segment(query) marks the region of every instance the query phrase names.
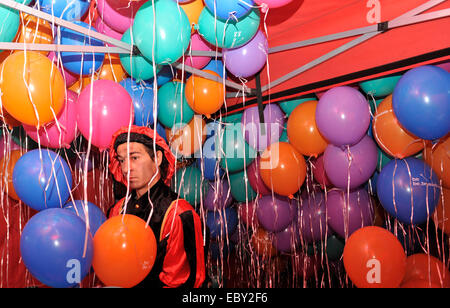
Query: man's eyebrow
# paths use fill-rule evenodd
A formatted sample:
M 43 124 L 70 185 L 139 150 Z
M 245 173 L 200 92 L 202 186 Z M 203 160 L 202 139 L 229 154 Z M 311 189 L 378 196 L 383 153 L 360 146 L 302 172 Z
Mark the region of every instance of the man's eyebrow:
M 130 152 L 129 155 L 140 154 L 142 154 L 138 151 L 132 151 L 134 152 Z M 116 158 L 122 158 L 122 156 L 118 154 L 117 153 Z

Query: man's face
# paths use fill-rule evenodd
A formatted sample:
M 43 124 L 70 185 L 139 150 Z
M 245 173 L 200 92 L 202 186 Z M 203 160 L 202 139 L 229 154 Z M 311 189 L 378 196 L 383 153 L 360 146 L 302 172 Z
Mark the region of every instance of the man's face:
M 157 160 L 158 164 L 155 163 L 155 158 L 150 156 L 143 144 L 135 142 L 129 142 L 129 153 L 127 147 L 127 143 L 123 143 L 117 147 L 117 158 L 120 164 L 122 172 L 126 179 L 129 171 L 130 189 L 135 190 L 139 196 L 146 192 L 151 185 L 158 181 L 160 177 L 159 166 L 162 160 L 162 155 L 161 151 L 157 151 Z M 153 178 L 152 184 L 148 184 Z

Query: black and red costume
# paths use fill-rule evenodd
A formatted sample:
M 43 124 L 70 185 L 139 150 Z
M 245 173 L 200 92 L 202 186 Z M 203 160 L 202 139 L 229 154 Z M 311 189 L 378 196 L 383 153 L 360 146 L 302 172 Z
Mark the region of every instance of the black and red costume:
M 178 197 L 169 187 L 175 168 L 175 158 L 164 140 L 148 127 L 132 126 L 130 131 L 126 126 L 114 134 L 110 148 L 110 170 L 117 181 L 127 185 L 126 179 L 123 175 L 117 157 L 115 145 L 117 137 L 125 133 L 132 133 L 143 134 L 151 138 L 163 153 L 169 164 L 166 172 L 156 184 L 150 188 L 148 192 L 137 199 L 135 191 L 132 191 L 127 203 L 123 197 L 109 212 L 109 218 L 123 213 L 136 215 L 146 221 L 150 218 L 149 225 L 154 232 L 158 248 L 155 263 L 150 273 L 137 287 L 183 287 L 194 288 L 201 287 L 205 280 L 206 275 L 205 264 L 205 254 L 208 242 L 208 232 L 203 227 L 200 217 L 188 202 Z M 152 149 L 153 145 L 143 144 Z M 130 138 L 129 142 L 136 142 Z

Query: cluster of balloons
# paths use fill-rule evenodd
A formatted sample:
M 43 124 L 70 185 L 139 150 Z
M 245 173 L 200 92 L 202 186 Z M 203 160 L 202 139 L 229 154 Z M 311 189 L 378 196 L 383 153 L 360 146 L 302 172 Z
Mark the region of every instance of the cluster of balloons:
M 226 251 L 216 248 L 225 241 L 227 253 L 244 237 L 235 235 L 245 229 L 252 251 L 263 257 L 295 253 L 318 242 L 337 243 L 328 247 L 326 253 L 332 260 L 339 260 L 342 254 L 345 268 L 353 283 L 359 287 L 380 286 L 421 285 L 423 278 L 408 278 L 407 258 L 396 237 L 383 228 L 375 227 L 378 201 L 387 213 L 406 225 L 419 225 L 432 217 L 439 228 L 449 235 L 450 179 L 448 175 L 450 118 L 450 74 L 437 66 L 423 66 L 398 75 L 362 82 L 357 87 L 343 86 L 333 88 L 322 94 L 264 106 L 262 121 L 258 107 L 246 108 L 242 113 L 221 120 L 205 121 L 222 108 L 226 95 L 223 81 L 229 73 L 238 78 L 248 78 L 259 72 L 267 64 L 268 40 L 260 28 L 262 13 L 288 4 L 293 0 L 256 0 L 128 1 L 97 0 L 56 1 L 38 0 L 35 8 L 135 46 L 139 52 L 131 54 L 113 54 L 70 52 L 2 52 L 0 85 L 4 118 L 12 126 L 21 126 L 31 139 L 47 148 L 26 152 L 16 149 L 0 161 L 1 172 L 8 184 L 7 194 L 39 212 L 27 224 L 22 235 L 21 250 L 25 265 L 38 280 L 50 286 L 61 287 L 74 286 L 88 273 L 91 266 L 105 285 L 130 287 L 139 283 L 150 272 L 156 253 L 156 242 L 145 222 L 130 216 L 107 220 L 98 206 L 71 198 L 73 183 L 71 169 L 56 150 L 70 147 L 79 133 L 102 152 L 108 148 L 112 134 L 120 128 L 131 124 L 155 127 L 181 162 L 194 156 L 196 162 L 178 169 L 173 179 L 172 189 L 203 212 L 213 240 L 211 252 L 214 258 Z M 62 27 L 58 31 L 45 21 L 0 6 L 0 15 L 6 26 L 0 34 L 0 40 L 85 46 L 105 46 L 104 42 Z M 182 63 L 216 77 L 210 79 L 177 71 L 171 64 Z M 222 52 L 222 59 L 191 55 L 191 51 Z M 423 150 L 423 159 L 413 156 Z M 381 275 L 383 284 L 376 283 Z

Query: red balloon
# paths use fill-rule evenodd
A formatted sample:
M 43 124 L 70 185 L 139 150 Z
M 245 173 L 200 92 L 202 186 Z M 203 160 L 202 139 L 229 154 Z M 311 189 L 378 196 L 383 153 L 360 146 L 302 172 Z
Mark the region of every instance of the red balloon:
M 349 238 L 345 245 L 343 255 L 344 267 L 352 282 L 359 288 L 396 288 L 400 286 L 406 271 L 406 256 L 401 244 L 395 236 L 387 230 L 376 226 L 368 226 L 360 229 L 354 232 Z
M 404 277 L 402 285 L 407 284 L 407 285 L 414 284 L 420 284 L 419 280 L 423 282 L 423 287 L 432 287 L 432 285 L 436 285 L 439 288 L 450 288 L 450 273 L 447 268 L 440 260 L 433 256 L 421 253 L 408 256 L 406 263 L 406 273 Z

